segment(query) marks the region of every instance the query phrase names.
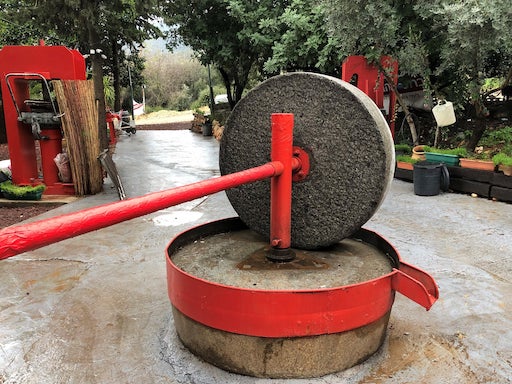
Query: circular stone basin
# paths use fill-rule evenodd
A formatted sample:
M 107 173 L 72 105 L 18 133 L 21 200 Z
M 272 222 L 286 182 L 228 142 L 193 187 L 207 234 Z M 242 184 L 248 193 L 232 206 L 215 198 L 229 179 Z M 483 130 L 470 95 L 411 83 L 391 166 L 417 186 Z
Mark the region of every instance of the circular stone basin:
M 239 218 L 210 223 L 188 230 L 173 239 L 168 248 L 167 266 L 169 296 L 172 303 L 175 326 L 180 339 L 194 354 L 219 367 L 232 372 L 258 377 L 287 378 L 316 377 L 346 369 L 366 359 L 378 349 L 384 340 L 394 294 L 390 279 L 400 262 L 396 250 L 382 238 L 374 233 L 363 229 L 350 238 L 322 251 L 308 251 L 296 250 L 296 259 L 289 263 L 276 263 L 265 260 L 267 244 L 264 238 L 246 227 Z

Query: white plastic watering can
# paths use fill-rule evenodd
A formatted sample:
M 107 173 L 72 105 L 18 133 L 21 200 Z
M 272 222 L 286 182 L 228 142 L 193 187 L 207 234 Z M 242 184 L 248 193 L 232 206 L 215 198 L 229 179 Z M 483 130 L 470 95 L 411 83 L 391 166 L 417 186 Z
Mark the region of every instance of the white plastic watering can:
M 437 105 L 432 108 L 433 113 L 438 127 L 442 127 L 451 125 L 455 123 L 456 119 L 452 102 L 443 100 L 440 100 Z

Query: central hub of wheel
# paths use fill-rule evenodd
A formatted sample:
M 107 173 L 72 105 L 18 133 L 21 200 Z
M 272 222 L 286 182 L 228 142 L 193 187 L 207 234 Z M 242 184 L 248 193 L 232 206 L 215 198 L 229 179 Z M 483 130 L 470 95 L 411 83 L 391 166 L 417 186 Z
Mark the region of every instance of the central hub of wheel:
M 228 198 L 240 217 L 207 224 L 182 233 L 170 242 L 167 257 L 168 289 L 178 336 L 193 353 L 226 370 L 252 376 L 278 378 L 303 378 L 320 376 L 345 369 L 364 360 L 378 349 L 384 340 L 395 291 L 399 291 L 428 309 L 437 298 L 438 293 L 434 281 L 423 272 L 402 262 L 393 247 L 378 235 L 360 228 L 377 210 L 393 177 L 394 163 L 394 146 L 386 121 L 373 101 L 355 87 L 336 78 L 310 73 L 293 73 L 272 78 L 259 85 L 237 104 L 227 121 L 220 148 L 220 169 L 224 176 L 256 167 L 271 161 L 276 167 L 276 175 L 271 179 L 237 186 L 226 191 Z M 276 120 L 288 124 L 293 116 L 293 138 L 273 122 L 276 113 Z M 281 151 L 273 146 L 276 141 L 286 143 Z

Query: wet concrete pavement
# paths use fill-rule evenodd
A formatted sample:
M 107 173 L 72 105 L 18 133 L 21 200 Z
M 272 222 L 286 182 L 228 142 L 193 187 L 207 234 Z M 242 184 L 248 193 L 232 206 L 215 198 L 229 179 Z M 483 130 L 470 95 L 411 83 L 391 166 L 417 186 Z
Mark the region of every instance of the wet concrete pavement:
M 301 383 L 509 383 L 512 379 L 512 252 L 511 247 L 512 205 L 451 193 L 428 197 L 414 196 L 412 184 L 395 180 L 381 208 L 365 226 L 382 234 L 397 248 L 404 260 L 430 273 L 439 285 L 440 298 L 429 312 L 398 293 L 392 311 L 387 338 L 381 349 L 367 361 L 344 372 L 309 380 L 275 380 L 246 377 L 227 373 L 196 358 L 177 339 L 171 315 L 171 306 L 167 296 L 164 248 L 176 233 L 202 223 L 235 215 L 223 192 L 189 202 L 17 256 L 0 262 L 0 383 Z M 133 197 L 219 175 L 217 163 L 218 143 L 212 138 L 185 131 L 139 131 L 135 136 L 121 136 L 114 158 L 128 196 Z M 117 192 L 106 179 L 104 193 L 77 200 L 39 217 L 47 217 L 102 204 L 117 201 Z

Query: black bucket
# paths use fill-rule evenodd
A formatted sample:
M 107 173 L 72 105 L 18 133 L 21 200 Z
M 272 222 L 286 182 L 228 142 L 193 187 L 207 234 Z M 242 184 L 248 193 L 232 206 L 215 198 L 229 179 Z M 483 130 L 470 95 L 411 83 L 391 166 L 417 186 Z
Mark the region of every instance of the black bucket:
M 425 161 L 421 161 L 414 164 L 413 176 L 414 188 L 414 194 L 422 196 L 434 196 L 439 194 L 440 190 L 447 191 L 449 187 L 449 174 L 446 165 L 441 163 L 433 163 Z
M 203 136 L 212 136 L 213 132 L 212 127 L 212 123 L 209 121 L 202 125 L 202 132 Z

